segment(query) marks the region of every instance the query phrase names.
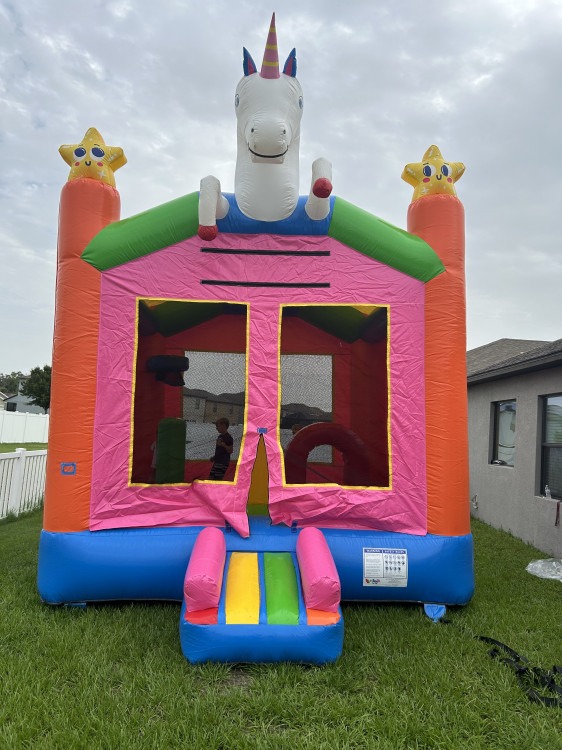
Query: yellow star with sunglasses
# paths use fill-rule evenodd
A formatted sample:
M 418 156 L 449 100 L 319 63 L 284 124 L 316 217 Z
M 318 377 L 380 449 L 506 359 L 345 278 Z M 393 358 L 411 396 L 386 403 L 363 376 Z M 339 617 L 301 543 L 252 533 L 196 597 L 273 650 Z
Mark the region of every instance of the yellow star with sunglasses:
M 59 152 L 65 161 L 71 168 L 68 181 L 80 178 L 87 178 L 99 180 L 115 188 L 114 172 L 128 162 L 121 147 L 107 146 L 100 134 L 95 128 L 89 128 L 86 133 L 81 143 L 70 145 L 63 145 L 59 148 Z
M 421 162 L 405 165 L 401 178 L 414 187 L 412 202 L 424 196 L 436 194 L 446 194 L 456 196 L 454 184 L 463 174 L 465 170 L 464 164 L 457 162 L 446 162 L 437 146 L 432 145 L 425 153 Z

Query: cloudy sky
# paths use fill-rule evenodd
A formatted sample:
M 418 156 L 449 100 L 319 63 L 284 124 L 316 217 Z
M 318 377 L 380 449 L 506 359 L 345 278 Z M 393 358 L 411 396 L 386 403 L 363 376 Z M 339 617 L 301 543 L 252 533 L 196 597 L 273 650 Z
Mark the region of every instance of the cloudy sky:
M 430 144 L 438 144 L 446 160 L 464 162 L 467 170 L 455 187 L 466 209 L 468 344 L 470 349 L 503 337 L 552 340 L 562 337 L 561 310 L 562 250 L 558 223 L 562 207 L 561 151 L 562 0 L 324 0 L 320 1 L 280 0 L 271 6 L 245 0 L 115 0 L 0 0 L 0 217 L 0 372 L 24 371 L 51 362 L 58 200 L 69 170 L 58 152 L 59 145 L 79 142 L 89 127 L 97 127 L 108 145 L 123 147 L 129 163 L 116 173 L 123 218 L 198 189 L 200 178 L 212 172 L 232 192 L 237 145 L 232 95 L 242 72 L 242 46 L 246 46 L 260 65 L 271 12 L 276 11 L 280 56 L 283 61 L 295 45 L 305 101 L 301 140 L 301 193 L 308 193 L 311 161 L 321 155 L 333 161 L 335 193 L 403 229 L 413 189 L 399 178 L 405 163 L 419 161 Z

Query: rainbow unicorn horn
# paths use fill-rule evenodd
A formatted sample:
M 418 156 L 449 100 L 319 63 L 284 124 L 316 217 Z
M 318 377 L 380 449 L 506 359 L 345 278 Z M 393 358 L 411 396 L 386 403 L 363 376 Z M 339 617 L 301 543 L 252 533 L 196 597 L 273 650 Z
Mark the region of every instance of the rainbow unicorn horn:
M 275 13 L 273 13 L 263 59 L 262 66 L 260 73 L 260 77 L 268 79 L 275 79 L 280 78 L 277 39 L 275 24 Z

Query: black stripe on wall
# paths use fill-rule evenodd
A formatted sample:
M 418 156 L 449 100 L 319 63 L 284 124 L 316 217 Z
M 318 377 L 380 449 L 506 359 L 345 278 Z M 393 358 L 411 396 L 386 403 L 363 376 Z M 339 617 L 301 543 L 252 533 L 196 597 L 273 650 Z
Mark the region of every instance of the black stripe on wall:
M 276 288 L 330 288 L 330 282 L 312 283 L 305 283 L 269 282 L 236 281 L 220 280 L 201 280 L 200 283 L 204 285 L 230 286 L 251 287 Z
M 230 255 L 244 255 L 267 256 L 331 256 L 331 251 L 316 250 L 314 251 L 287 250 L 269 250 L 265 249 L 261 250 L 251 249 L 224 249 L 208 247 L 201 247 L 200 251 L 204 253 L 208 253 Z

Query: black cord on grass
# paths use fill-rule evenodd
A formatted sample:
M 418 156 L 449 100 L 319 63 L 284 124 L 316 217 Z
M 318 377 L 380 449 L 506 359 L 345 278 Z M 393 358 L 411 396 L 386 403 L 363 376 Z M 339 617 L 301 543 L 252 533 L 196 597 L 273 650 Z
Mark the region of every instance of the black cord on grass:
M 530 701 L 547 707 L 562 708 L 562 665 L 555 665 L 548 671 L 540 667 L 530 665 L 529 660 L 505 644 L 491 637 L 470 633 L 471 637 L 493 646 L 487 651 L 490 657 L 499 661 L 514 670 L 518 684 Z M 444 624 L 455 624 L 452 620 L 442 619 L 437 622 Z M 463 632 L 470 629 L 457 625 Z

